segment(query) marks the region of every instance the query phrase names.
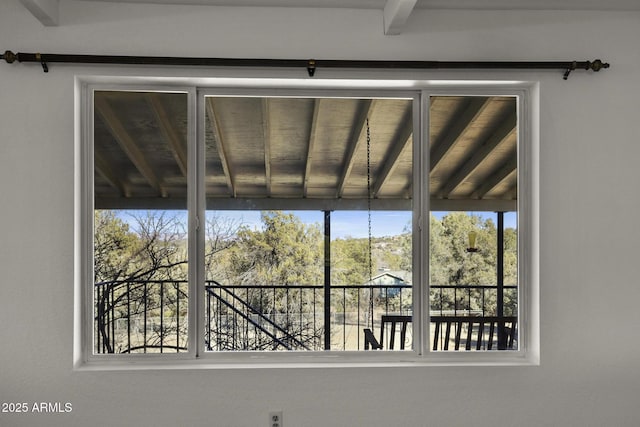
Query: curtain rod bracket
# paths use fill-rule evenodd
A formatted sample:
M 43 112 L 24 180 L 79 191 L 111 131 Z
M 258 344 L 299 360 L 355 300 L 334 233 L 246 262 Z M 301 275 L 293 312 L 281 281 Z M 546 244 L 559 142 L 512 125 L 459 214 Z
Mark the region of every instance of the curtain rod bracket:
M 567 80 L 571 72 L 575 70 L 577 66 L 577 62 L 575 61 L 573 61 L 570 67 L 566 69 L 566 70 L 563 76 L 563 80 Z M 587 62 L 589 62 L 588 60 Z
M 313 77 L 315 73 L 316 69 L 316 62 L 314 59 L 310 59 L 307 64 L 307 69 L 309 76 L 309 77 Z
M 43 69 L 43 72 L 48 73 L 49 69 L 48 70 L 48 66 L 44 59 L 40 53 L 36 53 L 35 56 L 37 61 L 39 61 Z

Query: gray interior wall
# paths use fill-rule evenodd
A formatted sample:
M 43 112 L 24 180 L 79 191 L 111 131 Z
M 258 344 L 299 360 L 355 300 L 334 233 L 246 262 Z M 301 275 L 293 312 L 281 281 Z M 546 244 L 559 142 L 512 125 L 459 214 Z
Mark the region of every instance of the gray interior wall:
M 46 76 L 38 66 L 0 64 L 0 392 L 0 402 L 72 402 L 71 414 L 0 414 L 1 426 L 264 426 L 269 410 L 283 409 L 286 426 L 497 426 L 635 426 L 640 420 L 639 313 L 640 287 L 637 282 L 638 186 L 640 70 L 640 13 L 415 11 L 401 36 L 383 36 L 381 11 L 144 6 L 62 1 L 60 27 L 44 27 L 16 0 L 0 2 L 0 38 L 3 51 L 241 57 L 473 60 L 563 60 L 605 58 L 613 67 L 599 74 L 576 72 L 565 82 L 559 72 L 496 72 L 496 78 L 540 80 L 540 195 L 541 367 L 445 367 L 413 368 L 189 370 L 129 372 L 76 372 L 72 371 L 74 255 L 74 76 L 84 74 L 173 74 L 177 69 L 139 70 L 107 67 L 51 65 Z M 424 73 L 425 77 L 471 78 L 477 74 L 461 73 Z M 209 75 L 203 70 L 181 70 L 194 75 Z

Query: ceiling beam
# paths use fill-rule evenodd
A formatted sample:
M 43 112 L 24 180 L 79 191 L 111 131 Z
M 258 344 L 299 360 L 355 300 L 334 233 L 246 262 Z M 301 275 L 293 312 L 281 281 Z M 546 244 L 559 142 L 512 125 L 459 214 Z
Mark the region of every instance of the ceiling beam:
M 518 196 L 518 187 L 517 178 L 515 182 L 510 186 L 508 190 L 506 190 L 504 194 L 509 197 L 515 200 Z
M 158 121 L 161 130 L 184 177 L 187 177 L 187 155 L 184 149 L 185 143 L 179 132 L 175 128 L 171 122 L 169 116 L 163 106 L 160 97 L 157 93 L 149 93 L 147 96 L 147 100 L 153 111 Z
M 313 156 L 317 133 L 317 129 L 319 112 L 320 108 L 321 100 L 320 98 L 316 98 L 314 102 L 313 111 L 312 113 L 310 131 L 308 141 L 308 148 L 305 167 L 303 186 L 303 197 L 308 197 L 308 186 L 311 175 L 311 168 L 312 164 Z
M 401 33 L 418 0 L 387 0 L 383 12 L 384 34 L 387 35 L 397 35 Z
M 451 192 L 467 178 L 484 160 L 493 150 L 516 131 L 517 127 L 517 115 L 515 111 L 500 123 L 496 130 L 490 136 L 468 160 L 461 165 L 444 184 L 441 189 L 437 192 L 440 197 L 447 198 Z
M 344 198 L 340 199 L 304 198 L 280 198 L 262 197 L 254 198 L 206 197 L 206 210 L 232 210 L 249 211 L 274 210 L 297 211 L 301 210 L 312 211 L 367 211 L 368 200 L 363 198 L 355 199 Z M 186 198 L 149 198 L 139 197 L 128 198 L 103 196 L 97 196 L 95 200 L 95 209 L 184 209 Z M 412 203 L 410 199 L 376 199 L 371 201 L 371 210 L 385 210 L 390 211 L 395 210 L 412 211 Z
M 98 152 L 94 150 L 94 164 L 95 172 L 104 178 L 109 184 L 112 187 L 117 191 L 120 197 L 128 197 L 131 195 L 126 192 L 123 184 L 116 173 L 113 170 L 109 164 Z
M 271 196 L 271 137 L 270 114 L 270 103 L 269 98 L 262 98 L 262 122 L 264 146 L 264 156 L 266 188 L 267 194 Z
M 368 199 L 324 199 L 308 198 L 304 199 L 284 198 L 230 198 L 207 198 L 207 210 L 244 210 L 248 211 L 267 210 L 348 211 L 367 211 Z M 517 200 L 471 200 L 467 199 L 455 200 L 438 199 L 432 198 L 429 203 L 430 211 L 512 212 L 517 210 Z M 97 196 L 95 200 L 95 209 L 174 209 L 183 210 L 186 203 L 186 198 L 129 198 L 101 197 Z M 384 210 L 389 211 L 393 210 L 412 211 L 412 199 L 371 199 L 371 211 Z
M 342 172 L 339 178 L 337 190 L 337 197 L 341 198 L 344 192 L 347 180 L 352 170 L 355 160 L 355 154 L 361 140 L 362 140 L 361 135 L 365 129 L 366 122 L 368 117 L 373 110 L 375 104 L 375 100 L 368 99 L 366 100 L 361 100 L 356 115 L 355 119 L 351 127 L 351 133 L 347 142 L 347 150 Z
M 159 181 L 151 166 L 147 161 L 145 156 L 140 150 L 118 117 L 104 97 L 95 97 L 95 107 L 109 131 L 130 160 L 152 188 L 161 196 L 166 196 L 160 186 Z
M 45 26 L 58 26 L 59 22 L 59 0 L 20 0 L 23 5 Z
M 409 107 L 405 113 L 395 134 L 391 144 L 391 151 L 385 156 L 386 160 L 379 175 L 378 175 L 372 189 L 372 197 L 376 197 L 387 179 L 394 171 L 397 165 L 397 162 L 402 152 L 407 145 L 413 132 L 413 111 L 412 104 L 409 104 Z
M 431 151 L 430 156 L 430 170 L 433 171 L 440 162 L 452 148 L 460 137 L 466 130 L 491 102 L 491 98 L 481 97 L 470 97 L 469 101 L 461 114 L 455 116 L 453 122 Z
M 231 169 L 226 152 L 222 135 L 220 129 L 218 118 L 214 104 L 214 98 L 210 97 L 206 99 L 206 110 L 209 117 L 216 146 L 221 162 L 226 183 L 230 194 L 233 198 L 237 196 L 236 189 Z
M 472 198 L 481 199 L 490 191 L 500 183 L 513 172 L 517 169 L 517 157 L 515 154 L 509 156 L 509 158 L 501 167 L 484 181 L 472 194 Z
M 431 198 L 429 204 L 430 211 L 450 211 L 495 212 L 513 212 L 517 211 L 517 200 L 491 199 L 476 200 L 464 199 L 441 199 Z

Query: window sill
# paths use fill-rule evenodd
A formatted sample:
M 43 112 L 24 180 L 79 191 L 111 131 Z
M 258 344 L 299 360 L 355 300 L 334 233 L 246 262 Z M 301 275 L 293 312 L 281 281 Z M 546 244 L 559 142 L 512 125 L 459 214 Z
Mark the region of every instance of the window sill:
M 117 357 L 108 359 L 100 357 L 74 364 L 74 371 L 84 372 L 109 371 L 179 370 L 248 369 L 277 369 L 346 368 L 413 368 L 443 366 L 540 366 L 539 355 L 517 352 L 499 353 L 431 353 L 427 356 L 419 356 L 410 351 L 405 354 L 379 354 L 363 355 L 359 353 L 293 355 L 251 354 L 240 354 L 208 355 L 202 358 L 154 357 L 145 356 L 129 358 Z

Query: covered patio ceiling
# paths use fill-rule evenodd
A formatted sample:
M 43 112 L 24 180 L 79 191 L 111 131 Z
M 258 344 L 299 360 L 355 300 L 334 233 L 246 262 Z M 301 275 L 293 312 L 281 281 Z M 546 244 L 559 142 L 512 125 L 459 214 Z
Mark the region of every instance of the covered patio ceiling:
M 317 209 L 322 210 L 367 209 L 371 197 L 371 209 L 410 209 L 413 187 L 413 112 L 411 99 L 376 99 L 253 97 L 212 97 L 205 98 L 205 189 L 208 209 Z M 95 93 L 94 140 L 95 208 L 166 209 L 187 207 L 187 95 L 178 93 L 100 91 Z M 517 124 L 516 101 L 514 97 L 480 97 L 438 96 L 430 99 L 430 186 L 431 210 L 515 211 L 517 193 Z

